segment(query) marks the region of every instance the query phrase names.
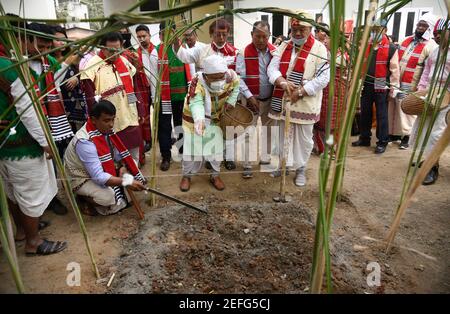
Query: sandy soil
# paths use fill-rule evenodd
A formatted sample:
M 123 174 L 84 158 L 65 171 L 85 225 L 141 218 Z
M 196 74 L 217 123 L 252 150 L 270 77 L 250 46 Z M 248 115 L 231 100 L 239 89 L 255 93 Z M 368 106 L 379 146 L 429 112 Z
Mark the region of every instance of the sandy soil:
M 222 176 L 227 188 L 222 192 L 215 191 L 209 184 L 206 176 L 195 177 L 190 193 L 179 192 L 180 163 L 173 163 L 169 172 L 159 179 L 159 190 L 209 208 L 209 214 L 205 215 L 158 198 L 158 208 L 149 208 L 145 202 L 150 195 L 139 194 L 146 212 L 145 221 L 139 221 L 132 207 L 117 215 L 106 217 L 84 217 L 102 277 L 107 279 L 96 282 L 74 214 L 58 216 L 46 212 L 45 217 L 53 224 L 41 233 L 44 237 L 69 241 L 69 248 L 60 254 L 44 257 L 25 257 L 23 244 L 17 244 L 21 271 L 28 292 L 37 293 L 176 293 L 180 292 L 195 293 L 306 293 L 309 279 L 317 202 L 317 170 L 319 157 L 312 156 L 307 173 L 309 181 L 305 188 L 294 187 L 292 173 L 288 178 L 288 192 L 293 198 L 289 204 L 278 204 L 271 201 L 279 188 L 279 179 L 270 178 L 268 173 L 255 173 L 254 179 L 242 180 L 238 169 L 234 172 L 224 171 Z M 373 155 L 373 148 L 350 148 L 344 184 L 344 198 L 337 205 L 332 233 L 331 247 L 333 266 L 334 292 L 342 293 L 450 293 L 450 202 L 448 190 L 450 179 L 450 151 L 441 158 L 440 176 L 436 185 L 419 188 L 416 202 L 409 208 L 403 220 L 393 249 L 387 255 L 379 241 L 385 236 L 397 204 L 410 152 L 398 150 L 397 144 L 390 144 L 386 153 L 381 156 Z M 0 258 L 0 292 L 14 292 L 15 288 L 3 254 Z M 366 268 L 369 262 L 377 262 L 381 267 L 381 287 L 369 287 L 365 281 L 369 272 Z M 81 286 L 71 287 L 65 282 L 69 272 L 66 268 L 71 261 L 81 264 Z M 114 272 L 115 277 L 110 287 L 105 284 Z M 144 173 L 150 172 L 147 164 Z

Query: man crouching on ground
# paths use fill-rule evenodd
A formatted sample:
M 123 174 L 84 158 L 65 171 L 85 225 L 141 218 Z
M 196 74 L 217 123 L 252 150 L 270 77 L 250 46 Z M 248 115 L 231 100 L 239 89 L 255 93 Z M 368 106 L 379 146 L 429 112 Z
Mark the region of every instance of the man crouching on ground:
M 113 130 L 116 109 L 110 101 L 102 100 L 92 107 L 87 121 L 71 141 L 66 151 L 64 158 L 65 166 L 72 180 L 73 188 L 82 204 L 82 210 L 85 214 L 94 215 L 98 213 L 102 215 L 109 215 L 114 214 L 126 207 L 127 203 L 123 187 L 127 187 L 135 191 L 141 191 L 145 189 L 144 185 L 146 181 L 138 169 L 129 152 Z M 127 171 L 131 173 L 134 178 L 127 179 L 124 175 Z M 93 205 L 94 211 L 88 205 Z

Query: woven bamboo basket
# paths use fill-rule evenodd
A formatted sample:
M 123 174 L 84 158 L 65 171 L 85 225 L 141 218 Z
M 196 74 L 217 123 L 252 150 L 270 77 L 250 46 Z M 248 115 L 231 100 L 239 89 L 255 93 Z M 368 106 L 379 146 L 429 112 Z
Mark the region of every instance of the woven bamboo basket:
M 227 137 L 226 128 L 229 127 L 234 127 L 234 138 L 241 136 L 245 131 L 247 127 L 253 125 L 254 120 L 254 116 L 251 110 L 245 106 L 238 102 L 235 107 L 225 111 L 222 115 L 220 122 L 220 127 L 221 127 L 224 139 L 232 139 Z
M 423 112 L 425 105 L 424 101 L 427 96 L 428 91 L 421 91 L 410 94 L 403 99 L 401 103 L 401 107 L 403 112 L 410 115 L 419 115 Z M 441 110 L 448 105 L 450 100 L 450 93 L 446 90 L 444 98 L 441 104 Z M 435 91 L 435 95 L 431 101 L 430 106 L 432 106 L 436 103 L 440 93 L 436 92 Z M 429 108 L 428 112 L 433 112 L 432 108 Z

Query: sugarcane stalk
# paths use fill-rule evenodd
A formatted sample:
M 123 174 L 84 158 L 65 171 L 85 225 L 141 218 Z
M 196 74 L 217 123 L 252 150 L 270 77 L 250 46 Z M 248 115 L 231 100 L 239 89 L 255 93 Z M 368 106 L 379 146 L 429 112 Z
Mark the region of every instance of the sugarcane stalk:
M 314 255 L 318 259 L 313 264 L 310 293 L 320 293 L 322 288 L 323 276 L 325 268 L 326 255 L 324 242 L 327 241 L 326 236 L 329 232 L 331 227 L 331 220 L 335 205 L 337 194 L 343 174 L 343 164 L 342 162 L 345 158 L 346 148 L 338 149 L 338 153 L 336 157 L 336 164 L 332 179 L 333 187 L 328 198 L 326 217 L 323 222 L 327 224 L 327 232 L 317 239 L 318 244 Z M 343 147 L 347 144 L 350 126 L 351 125 L 353 109 L 360 91 L 361 85 L 359 74 L 361 70 L 364 59 L 364 52 L 368 42 L 371 25 L 378 4 L 378 0 L 371 0 L 369 6 L 369 12 L 363 34 L 358 55 L 356 61 L 353 73 L 357 75 L 351 80 L 351 85 L 348 92 L 351 96 L 346 107 L 347 109 L 344 124 L 344 133 L 339 140 L 339 145 Z M 315 228 L 321 228 L 324 227 L 320 225 Z
M 450 127 L 448 124 L 442 135 L 434 146 L 428 157 L 425 160 L 417 173 L 413 179 L 409 188 L 403 201 L 400 205 L 393 222 L 389 230 L 389 232 L 386 238 L 387 245 L 386 246 L 386 251 L 389 251 L 390 248 L 400 224 L 400 221 L 403 216 L 405 212 L 407 207 L 411 204 L 412 198 L 417 190 L 421 185 L 426 176 L 431 169 L 437 162 L 442 154 L 450 143 Z
M 91 261 L 94 272 L 97 278 L 101 278 L 94 258 L 86 229 L 79 209 L 72 191 L 70 182 L 67 176 L 56 146 L 53 140 L 49 126 L 45 118 L 45 116 L 40 105 L 39 98 L 34 89 L 30 89 L 30 97 L 39 122 L 44 132 L 45 137 L 50 148 L 59 173 L 62 179 L 62 182 L 70 203 L 80 226 Z M 31 79 L 31 73 L 29 67 L 23 62 L 17 67 L 20 69 L 19 74 L 20 77 L 25 86 L 32 86 L 34 85 Z M 24 59 L 15 37 L 10 32 L 6 32 L 6 36 L 10 43 L 14 48 L 16 60 L 24 61 Z M 3 6 L 0 3 L 0 11 L 4 14 Z

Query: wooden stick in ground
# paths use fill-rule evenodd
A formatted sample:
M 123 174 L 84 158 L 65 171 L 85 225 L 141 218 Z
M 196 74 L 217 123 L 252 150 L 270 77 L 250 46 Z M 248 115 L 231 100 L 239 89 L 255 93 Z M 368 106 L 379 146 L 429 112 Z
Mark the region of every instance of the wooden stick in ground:
M 290 101 L 286 103 L 285 110 L 285 119 L 284 136 L 283 149 L 281 165 L 281 171 L 280 194 L 280 201 L 282 202 L 286 202 L 286 159 L 288 158 L 289 150 L 289 144 L 290 140 L 289 136 L 290 130 Z
M 144 213 L 134 193 L 131 189 L 127 187 L 127 191 L 130 196 L 131 199 L 133 203 L 133 207 L 134 207 L 138 215 L 140 220 L 144 220 L 145 216 L 144 217 Z
M 450 127 L 448 124 L 442 135 L 438 141 L 433 148 L 429 155 L 425 160 L 413 179 L 413 180 L 404 200 L 400 205 L 393 222 L 391 226 L 388 234 L 386 238 L 387 245 L 386 246 L 386 251 L 389 251 L 391 245 L 394 239 L 400 224 L 400 221 L 405 212 L 407 207 L 411 204 L 412 198 L 414 194 L 421 185 L 426 176 L 430 170 L 436 163 L 450 142 Z

